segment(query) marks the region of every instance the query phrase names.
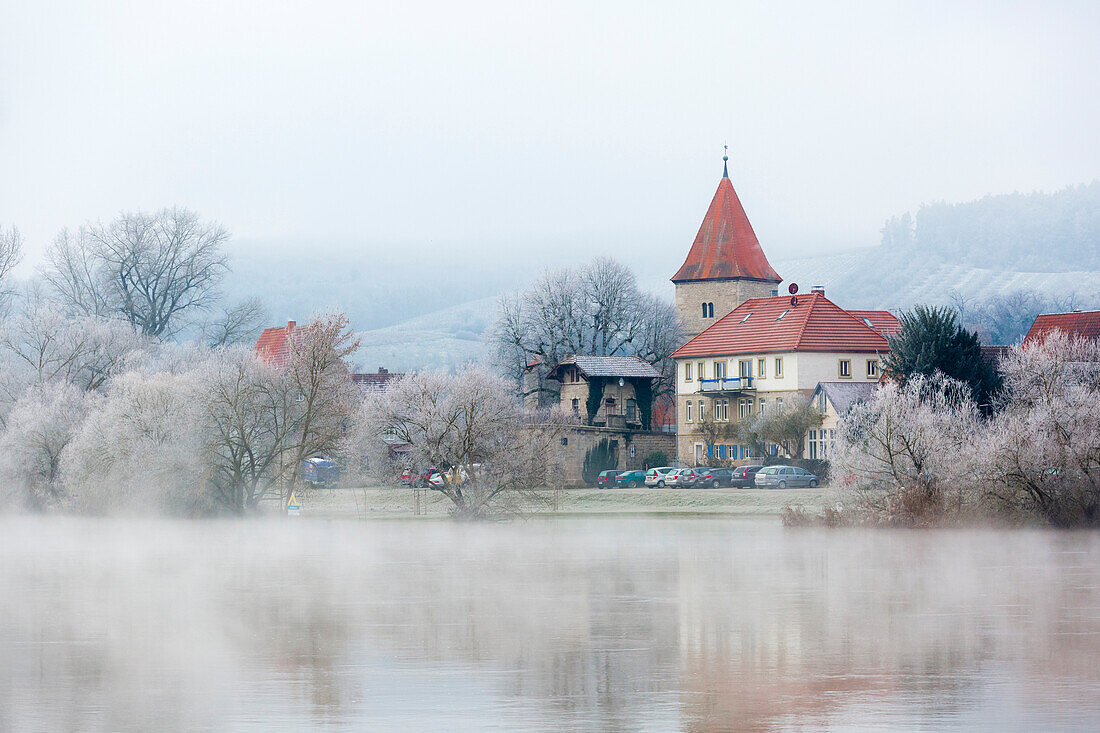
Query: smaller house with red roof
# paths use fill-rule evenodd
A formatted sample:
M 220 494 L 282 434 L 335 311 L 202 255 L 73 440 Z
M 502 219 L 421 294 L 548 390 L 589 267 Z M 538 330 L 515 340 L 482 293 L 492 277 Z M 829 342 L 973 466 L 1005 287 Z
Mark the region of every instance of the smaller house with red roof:
M 1051 333 L 1055 331 L 1061 331 L 1069 335 L 1089 339 L 1100 339 L 1100 311 L 1075 311 L 1069 313 L 1041 314 L 1037 317 L 1023 340 L 1022 344 L 1026 349 L 1030 344 L 1042 342 Z
M 876 383 L 881 375 L 881 359 L 889 350 L 886 335 L 901 329 L 897 318 L 886 311 L 846 311 L 829 300 L 821 289 L 807 294 L 748 299 L 671 354 L 676 363 L 678 454 L 681 461 L 698 465 L 715 460 L 745 461 L 753 458 L 747 445 L 707 445 L 700 422 L 736 422 L 792 404 L 797 399 L 809 398 L 821 382 Z
M 253 349 L 254 353 L 268 363 L 280 369 L 285 368 L 289 363 L 291 352 L 291 344 L 295 333 L 300 330 L 295 321 L 288 321 L 285 327 L 268 328 L 263 331 Z M 352 373 L 351 378 L 364 396 L 371 393 L 383 392 L 391 384 L 403 377 L 404 373 L 392 373 L 380 367 L 376 373 Z
M 278 327 L 268 328 L 263 331 L 254 347 L 254 353 L 262 359 L 272 365 L 281 369 L 287 366 L 290 355 L 290 339 L 297 325 L 295 321 L 288 321 L 286 327 Z

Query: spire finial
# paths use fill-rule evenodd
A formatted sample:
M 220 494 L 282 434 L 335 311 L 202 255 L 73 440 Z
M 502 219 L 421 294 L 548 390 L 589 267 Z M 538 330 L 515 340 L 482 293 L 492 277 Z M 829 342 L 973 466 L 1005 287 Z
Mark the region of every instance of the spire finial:
M 727 165 L 728 157 L 728 144 L 724 144 L 723 167 L 723 178 L 728 178 L 728 169 Z

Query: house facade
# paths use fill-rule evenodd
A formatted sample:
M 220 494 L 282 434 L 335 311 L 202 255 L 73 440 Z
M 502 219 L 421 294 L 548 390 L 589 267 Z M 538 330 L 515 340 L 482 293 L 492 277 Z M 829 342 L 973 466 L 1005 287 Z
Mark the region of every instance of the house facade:
M 831 457 L 837 437 L 837 430 L 840 421 L 854 405 L 871 400 L 878 383 L 870 381 L 823 381 L 818 384 L 811 396 L 811 402 L 824 417 L 820 426 L 809 431 L 806 439 L 805 458 L 826 460 Z
M 560 382 L 560 404 L 563 409 L 576 417 L 579 422 L 608 427 L 650 429 L 652 425 L 652 385 L 661 375 L 652 365 L 639 358 L 618 356 L 604 357 L 579 355 L 566 357 L 549 372 L 548 378 Z M 592 414 L 589 399 L 598 390 L 598 407 Z
M 846 311 L 827 299 L 822 288 L 798 295 L 778 295 L 781 278 L 769 263 L 734 190 L 724 164 L 723 177 L 683 265 L 671 279 L 675 284 L 678 313 L 690 340 L 672 355 L 676 363 L 676 412 L 678 461 L 698 465 L 717 460 L 749 461 L 751 448 L 732 442 L 712 443 L 712 423 L 734 423 L 809 398 L 821 382 L 874 384 L 881 378 L 881 357 L 889 351 L 885 335 L 900 328 L 897 319 L 887 311 Z

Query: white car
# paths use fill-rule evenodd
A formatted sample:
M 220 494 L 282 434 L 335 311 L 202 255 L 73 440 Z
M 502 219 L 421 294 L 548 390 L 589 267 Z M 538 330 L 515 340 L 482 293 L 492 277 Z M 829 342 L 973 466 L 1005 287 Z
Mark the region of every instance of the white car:
M 645 483 L 646 487 L 657 487 L 664 488 L 667 483 L 667 476 L 678 469 L 674 467 L 656 467 L 648 470 L 646 474 Z

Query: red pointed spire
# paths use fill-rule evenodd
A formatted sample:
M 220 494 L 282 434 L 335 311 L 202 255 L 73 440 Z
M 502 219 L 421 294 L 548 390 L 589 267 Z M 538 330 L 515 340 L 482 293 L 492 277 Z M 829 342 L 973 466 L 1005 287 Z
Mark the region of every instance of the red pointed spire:
M 674 282 L 697 280 L 740 278 L 778 283 L 782 280 L 767 260 L 729 178 L 724 158 L 723 176 L 692 246 L 682 266 L 670 280 Z

